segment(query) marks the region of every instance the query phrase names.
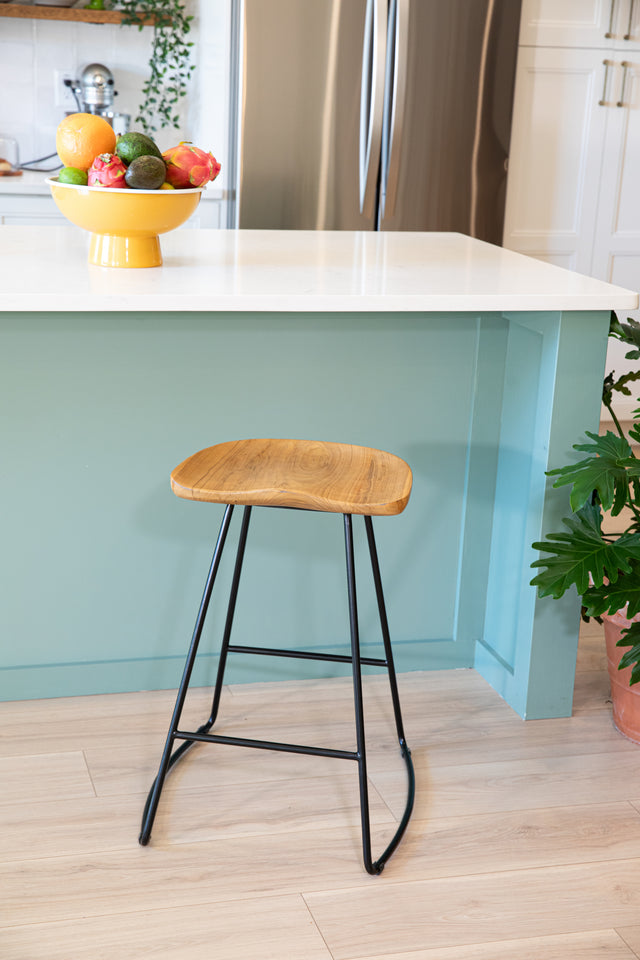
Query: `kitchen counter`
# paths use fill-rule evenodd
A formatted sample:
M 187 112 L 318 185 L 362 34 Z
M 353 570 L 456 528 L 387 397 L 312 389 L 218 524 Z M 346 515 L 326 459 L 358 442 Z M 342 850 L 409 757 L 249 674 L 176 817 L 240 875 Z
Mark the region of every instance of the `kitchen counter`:
M 6 176 L 0 177 L 0 195 L 16 195 L 20 194 L 50 197 L 51 193 L 46 181 L 47 177 L 56 176 L 59 170 L 53 170 L 49 173 L 30 170 L 23 170 L 21 176 Z M 219 200 L 223 198 L 224 191 L 214 183 L 208 185 L 203 195 L 203 200 Z
M 32 171 L 23 171 L 21 175 L 17 176 L 4 176 L 0 177 L 0 195 L 17 195 L 50 196 L 50 189 L 45 181 L 47 176 L 55 175 L 55 171 L 50 174 Z
M 611 309 L 613 296 L 618 309 L 633 309 L 635 294 L 458 234 L 390 234 L 302 231 L 223 231 L 175 232 L 160 237 L 165 266 L 149 270 L 119 270 L 87 265 L 88 234 L 72 227 L 56 227 L 45 234 L 11 229 L 0 235 L 0 272 L 4 309 L 61 311 L 85 309 L 89 298 L 93 310 L 133 309 L 137 311 L 177 310 L 204 311 L 322 311 L 326 310 L 371 311 L 494 311 Z M 29 282 L 34 260 L 38 263 L 38 284 Z
M 0 177 L 0 225 L 56 225 L 63 226 L 68 223 L 56 207 L 45 179 L 49 176 L 55 176 L 56 170 L 49 174 L 42 172 L 24 170 L 21 176 Z M 208 227 L 218 227 L 223 225 L 225 216 L 226 192 L 214 182 L 209 184 L 203 193 L 198 215 L 198 222 L 192 225 Z
M 579 620 L 579 599 L 539 600 L 530 585 L 533 541 L 560 526 L 568 510 L 568 489 L 553 490 L 544 471 L 565 462 L 587 429 L 597 429 L 610 311 L 635 309 L 637 295 L 459 235 L 180 230 L 161 238 L 164 266 L 147 270 L 116 270 L 87 264 L 88 235 L 71 227 L 0 227 L 2 314 L 3 530 L 1 634 L 12 639 L 0 653 L 0 696 L 19 699 L 176 686 L 220 515 L 219 508 L 176 500 L 169 489 L 168 474 L 187 454 L 235 436 L 313 437 L 383 447 L 407 459 L 415 473 L 412 497 L 403 514 L 376 524 L 398 670 L 476 668 L 524 718 L 570 715 Z M 336 650 L 348 637 L 340 517 L 256 510 L 234 631 L 235 641 Z M 267 669 L 262 658 L 232 658 L 230 680 L 307 676 L 300 671 L 327 668 L 292 659 Z M 364 653 L 378 655 L 372 592 L 363 584 L 361 602 Z M 209 683 L 216 649 L 214 641 L 198 667 L 197 682 Z M 220 610 L 214 607 L 212 627 L 220 627 Z

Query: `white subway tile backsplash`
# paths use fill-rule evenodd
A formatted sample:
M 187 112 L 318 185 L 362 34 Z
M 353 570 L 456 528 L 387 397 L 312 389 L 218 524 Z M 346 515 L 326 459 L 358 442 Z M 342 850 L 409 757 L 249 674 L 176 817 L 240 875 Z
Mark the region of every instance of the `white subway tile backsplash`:
M 142 98 L 141 91 L 147 77 L 152 35 L 152 29 L 60 21 L 0 18 L 0 89 L 12 92 L 0 98 L 0 131 L 18 139 L 22 161 L 55 151 L 55 131 L 66 110 L 55 105 L 54 71 L 75 72 L 92 62 L 102 62 L 112 71 L 119 94 L 114 101 L 114 111 L 131 114 L 133 122 Z M 180 107 L 180 129 L 162 129 L 156 135 L 160 148 L 165 149 L 184 139 L 190 139 L 214 153 L 224 163 L 227 138 L 227 121 L 229 0 L 187 0 L 187 10 L 195 15 L 189 39 L 194 42 L 193 58 L 196 65 L 187 99 Z

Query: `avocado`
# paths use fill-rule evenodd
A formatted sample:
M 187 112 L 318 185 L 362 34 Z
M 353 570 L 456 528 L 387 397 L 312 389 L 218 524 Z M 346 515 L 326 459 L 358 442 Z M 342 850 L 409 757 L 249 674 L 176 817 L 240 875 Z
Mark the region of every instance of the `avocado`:
M 128 187 L 136 189 L 153 190 L 159 189 L 166 179 L 166 166 L 163 160 L 155 156 L 144 155 L 132 161 L 127 168 L 125 175 L 125 181 Z
M 115 152 L 127 166 L 136 159 L 142 156 L 155 156 L 161 159 L 162 155 L 161 152 L 153 140 L 145 134 L 133 131 L 117 137 Z

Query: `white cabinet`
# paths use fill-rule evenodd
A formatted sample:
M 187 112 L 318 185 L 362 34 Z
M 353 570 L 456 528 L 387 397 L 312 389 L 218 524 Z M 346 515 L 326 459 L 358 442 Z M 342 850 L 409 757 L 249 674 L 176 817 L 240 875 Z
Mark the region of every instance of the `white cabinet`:
M 27 194 L 22 195 L 16 193 L 12 195 L 0 194 L 0 224 L 6 225 L 59 226 L 68 222 L 59 211 L 50 197 Z
M 516 77 L 503 242 L 507 248 L 634 290 L 640 290 L 640 49 L 640 0 L 524 0 Z M 625 361 L 623 345 L 611 342 L 606 367 L 620 373 L 638 366 L 636 361 Z M 624 416 L 637 406 L 636 397 L 617 402 L 618 412 Z M 624 315 L 640 319 L 640 310 Z
M 505 247 L 584 273 L 590 270 L 597 213 L 597 202 L 608 108 L 599 105 L 604 85 L 605 68 L 602 53 L 591 50 L 546 48 L 520 48 L 518 60 L 508 175 L 504 238 Z M 611 67 L 607 77 L 611 81 Z
M 520 35 L 520 45 L 530 46 L 593 47 L 631 51 L 640 49 L 640 0 L 523 0 Z
M 614 107 L 606 110 L 607 120 L 602 155 L 602 171 L 594 236 L 594 246 L 590 274 L 636 290 L 640 287 L 640 133 L 640 56 L 632 60 L 624 61 L 624 66 L 615 65 L 620 81 L 616 103 L 623 102 L 623 107 Z M 624 92 L 622 92 L 622 78 L 624 78 Z
M 602 48 L 520 47 L 518 56 L 503 241 L 507 247 L 589 275 L 634 289 L 640 289 L 640 65 L 640 52 L 624 57 L 615 50 Z
M 3 194 L 0 190 L 0 225 L 62 226 L 70 222 L 61 214 L 50 196 L 31 193 L 21 193 Z M 216 197 L 202 200 L 193 216 L 182 226 L 185 228 L 207 228 L 218 229 L 226 226 L 226 200 Z

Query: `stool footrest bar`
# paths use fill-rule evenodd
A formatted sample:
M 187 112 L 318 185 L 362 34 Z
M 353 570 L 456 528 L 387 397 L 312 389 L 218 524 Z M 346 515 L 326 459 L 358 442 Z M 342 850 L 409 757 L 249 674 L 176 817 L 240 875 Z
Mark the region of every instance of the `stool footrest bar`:
M 341 759 L 360 760 L 357 752 L 301 745 L 228 736 L 207 734 L 199 732 L 188 732 L 178 731 L 174 734 L 174 738 L 192 742 L 199 742 L 216 743 L 257 748 L 277 751 L 328 757 Z
M 263 647 L 229 644 L 227 648 L 228 652 L 262 655 L 290 658 L 326 661 L 352 664 L 352 657 L 345 655 L 329 654 L 311 651 L 307 652 L 280 648 Z M 387 660 L 379 658 L 360 657 L 361 664 L 383 667 L 388 667 Z

